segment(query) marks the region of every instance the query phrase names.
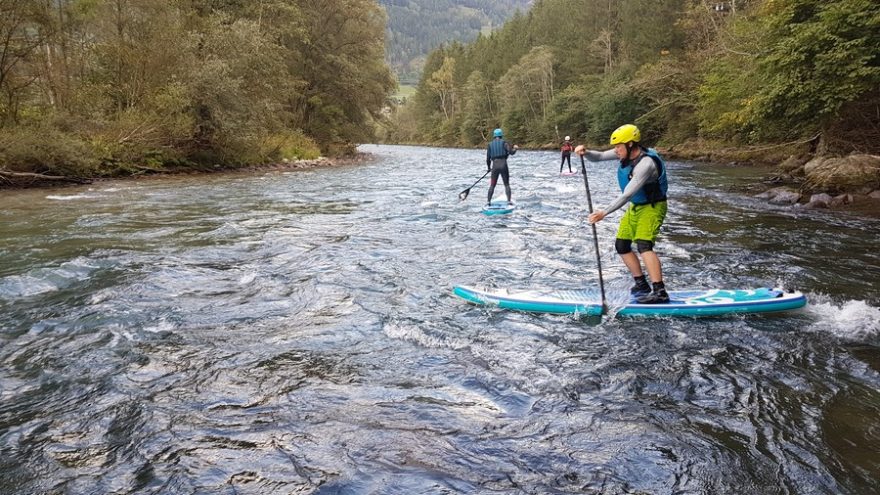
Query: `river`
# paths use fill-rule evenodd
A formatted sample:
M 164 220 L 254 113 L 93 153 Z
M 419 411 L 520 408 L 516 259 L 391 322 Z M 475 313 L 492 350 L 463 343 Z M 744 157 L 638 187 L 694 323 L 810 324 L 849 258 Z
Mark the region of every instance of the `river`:
M 735 191 L 737 184 L 758 180 L 763 170 L 670 162 L 670 211 L 657 246 L 669 289 L 786 286 L 805 292 L 809 306 L 791 313 L 720 318 L 595 319 L 525 314 L 469 305 L 451 295 L 455 283 L 528 289 L 596 287 L 597 276 L 582 179 L 558 176 L 558 153 L 522 151 L 510 159 L 516 213 L 498 218 L 479 214 L 488 185 L 482 180 L 463 203 L 456 196 L 485 171 L 483 151 L 363 145 L 375 158 L 366 164 L 296 171 L 174 177 L 108 182 L 73 188 L 0 192 L 0 494 L 359 494 L 536 493 L 671 494 L 862 494 L 880 491 L 880 220 L 844 211 L 816 211 L 774 206 Z M 620 302 L 631 282 L 613 249 L 618 212 L 597 225 L 609 300 Z M 617 189 L 613 163 L 587 163 L 594 204 L 609 204 Z

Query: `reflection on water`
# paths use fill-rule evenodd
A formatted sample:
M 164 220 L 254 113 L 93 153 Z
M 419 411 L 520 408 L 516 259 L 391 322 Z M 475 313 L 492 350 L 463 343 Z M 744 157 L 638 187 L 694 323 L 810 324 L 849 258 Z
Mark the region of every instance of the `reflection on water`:
M 377 159 L 367 165 L 240 176 L 188 177 L 106 183 L 75 189 L 3 192 L 0 206 L 0 493 L 870 493 L 880 491 L 880 351 L 880 267 L 877 220 L 843 212 L 783 209 L 731 191 L 734 184 L 760 176 L 760 171 L 673 162 L 670 213 L 658 246 L 668 283 L 673 288 L 788 286 L 807 292 L 810 306 L 792 314 L 701 319 L 579 320 L 562 316 L 521 314 L 467 305 L 450 294 L 457 282 L 518 288 L 593 287 L 597 280 L 581 177 L 558 177 L 556 153 L 520 152 L 510 160 L 516 213 L 498 218 L 479 214 L 487 184 L 478 184 L 464 204 L 456 196 L 483 173 L 481 151 L 369 146 Z M 625 293 L 630 283 L 613 249 L 617 213 L 598 226 L 604 272 L 611 299 Z M 608 204 L 616 192 L 613 163 L 587 164 L 595 204 Z

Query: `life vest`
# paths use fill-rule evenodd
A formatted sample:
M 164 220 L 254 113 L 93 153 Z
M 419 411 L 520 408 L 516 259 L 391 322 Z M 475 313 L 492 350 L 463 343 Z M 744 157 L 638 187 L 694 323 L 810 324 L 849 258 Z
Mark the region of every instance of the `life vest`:
M 573 147 L 570 141 L 565 141 L 561 149 L 563 151 L 567 151 L 569 152 L 573 150 Z
M 651 158 L 656 168 L 658 175 L 658 179 L 644 185 L 630 200 L 631 203 L 638 206 L 649 204 L 653 205 L 658 202 L 666 200 L 667 191 L 668 187 L 667 180 L 665 163 L 658 153 L 652 148 L 643 148 L 641 153 Z M 622 192 L 632 179 L 634 166 L 635 165 L 631 160 L 625 161 L 621 161 L 618 170 L 618 181 Z
M 498 139 L 496 138 L 491 141 L 488 146 L 488 155 L 490 159 L 498 159 L 502 158 L 506 159 L 509 155 L 507 144 L 503 139 Z

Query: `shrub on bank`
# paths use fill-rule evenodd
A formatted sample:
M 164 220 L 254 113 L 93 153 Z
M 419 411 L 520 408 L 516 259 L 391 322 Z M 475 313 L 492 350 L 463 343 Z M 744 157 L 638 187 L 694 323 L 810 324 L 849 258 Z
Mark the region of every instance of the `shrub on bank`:
M 59 129 L 55 126 L 47 125 L 0 130 L 0 170 L 82 178 L 115 177 L 152 173 L 191 171 L 210 171 L 286 161 L 312 160 L 321 156 L 321 149 L 314 140 L 298 132 L 276 133 L 264 138 L 250 137 L 237 137 L 208 148 L 197 148 L 192 141 L 177 142 L 178 147 L 170 146 L 166 136 L 147 135 L 141 130 L 117 122 L 93 129 L 88 136 Z M 353 150 L 338 148 L 339 155 Z
M 320 148 L 315 141 L 301 133 L 295 132 L 289 132 L 281 134 L 274 134 L 266 138 L 262 145 L 263 154 L 265 158 L 264 161 L 300 160 L 304 159 L 309 160 L 318 158 L 321 154 Z
M 46 126 L 38 127 L 24 127 L 0 130 L 0 169 L 16 172 L 39 173 L 37 174 L 79 177 L 93 177 L 99 172 L 101 158 L 94 147 L 81 137 Z

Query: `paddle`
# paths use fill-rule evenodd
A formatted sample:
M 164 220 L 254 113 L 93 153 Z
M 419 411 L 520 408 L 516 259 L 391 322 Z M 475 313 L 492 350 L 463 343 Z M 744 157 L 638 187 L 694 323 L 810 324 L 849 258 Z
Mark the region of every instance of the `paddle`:
M 471 189 L 475 186 L 484 178 L 488 175 L 490 171 L 488 169 L 487 172 L 482 176 L 471 186 L 464 190 L 460 193 L 459 194 L 460 201 L 464 201 L 468 196 Z
M 606 298 L 602 273 L 601 260 L 595 224 L 591 224 L 594 246 L 596 254 L 602 307 L 602 311 L 604 314 L 606 307 Z M 590 189 L 583 155 L 579 155 L 581 163 L 582 170 L 588 202 L 589 213 L 593 214 L 593 208 Z

